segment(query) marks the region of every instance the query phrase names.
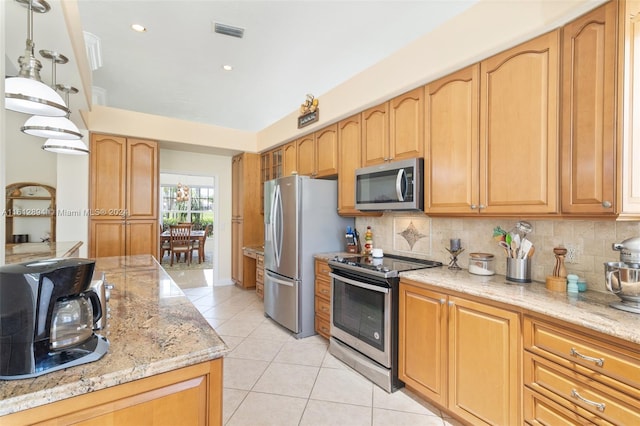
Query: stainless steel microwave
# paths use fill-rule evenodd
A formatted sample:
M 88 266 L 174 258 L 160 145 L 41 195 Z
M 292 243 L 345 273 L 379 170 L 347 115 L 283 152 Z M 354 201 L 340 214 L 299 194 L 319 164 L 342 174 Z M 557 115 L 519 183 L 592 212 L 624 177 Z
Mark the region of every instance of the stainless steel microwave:
M 401 210 L 423 210 L 423 172 L 424 162 L 422 158 L 414 158 L 362 168 L 356 170 L 356 209 L 372 211 Z

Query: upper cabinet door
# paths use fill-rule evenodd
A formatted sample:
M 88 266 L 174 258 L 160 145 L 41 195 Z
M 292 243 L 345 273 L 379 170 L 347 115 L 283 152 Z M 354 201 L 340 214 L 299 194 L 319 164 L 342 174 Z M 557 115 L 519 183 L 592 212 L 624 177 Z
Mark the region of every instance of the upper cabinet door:
M 309 134 L 297 140 L 297 171 L 299 175 L 311 176 L 315 176 L 316 169 L 315 165 L 316 159 L 315 139 L 314 134 Z
M 558 213 L 558 138 L 559 50 L 559 30 L 555 30 L 481 62 L 480 204 L 481 213 L 494 214 L 535 214 Z
M 157 219 L 158 215 L 158 204 L 159 172 L 158 167 L 159 161 L 158 146 L 157 142 L 146 140 L 127 138 L 127 203 L 128 213 L 127 217 L 130 219 Z
M 290 176 L 293 172 L 297 172 L 297 145 L 296 140 L 287 144 L 283 148 L 283 171 L 282 176 Z
M 362 112 L 362 140 L 363 166 L 369 166 L 386 162 L 390 160 L 389 149 L 389 102 L 368 109 Z
M 115 219 L 120 217 L 126 208 L 127 198 L 126 194 L 127 188 L 126 182 L 127 174 L 127 139 L 123 137 L 95 134 L 91 134 L 90 147 L 91 172 L 90 177 L 90 207 L 92 214 L 92 219 Z
M 476 64 L 427 85 L 425 89 L 425 126 L 426 130 L 425 145 L 426 154 L 425 167 L 425 211 L 429 213 L 478 214 L 479 180 L 479 65 Z
M 617 2 L 610 2 L 566 25 L 563 32 L 562 53 L 563 57 L 562 128 L 562 213 L 596 215 L 616 215 L 615 190 L 616 185 L 615 130 L 616 66 Z
M 361 115 L 359 114 L 339 122 L 337 127 L 339 152 L 338 161 L 339 166 L 338 175 L 338 212 L 343 215 L 350 215 L 360 213 L 355 208 L 355 170 L 361 166 Z
M 389 130 L 390 130 L 389 145 L 389 160 L 397 160 L 420 157 L 424 157 L 424 89 L 421 87 L 416 89 L 395 98 L 390 101 Z
M 338 149 L 337 124 L 334 124 L 315 132 L 315 156 L 316 162 L 315 177 L 324 177 L 336 175 L 338 172 Z

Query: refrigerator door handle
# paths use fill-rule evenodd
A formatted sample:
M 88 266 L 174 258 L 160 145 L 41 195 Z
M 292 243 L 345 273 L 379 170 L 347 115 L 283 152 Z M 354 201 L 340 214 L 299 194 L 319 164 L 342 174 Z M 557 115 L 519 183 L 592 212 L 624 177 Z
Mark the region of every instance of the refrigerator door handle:
M 284 280 L 278 278 L 268 271 L 266 271 L 266 274 L 270 280 L 278 284 L 285 285 L 290 287 L 294 287 L 294 283 L 292 281 L 288 281 Z
M 276 183 L 274 190 L 271 211 L 271 217 L 272 235 L 273 237 L 272 242 L 276 265 L 280 267 L 280 262 L 282 251 L 282 199 L 280 191 L 280 186 Z

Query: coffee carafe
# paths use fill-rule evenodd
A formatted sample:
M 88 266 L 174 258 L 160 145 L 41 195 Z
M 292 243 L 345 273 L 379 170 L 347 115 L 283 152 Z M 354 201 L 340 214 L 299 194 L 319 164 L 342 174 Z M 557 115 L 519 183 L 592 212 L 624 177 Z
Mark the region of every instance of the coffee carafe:
M 17 379 L 34 377 L 56 370 L 98 360 L 107 352 L 109 344 L 106 338 L 95 334 L 94 329 L 102 317 L 104 304 L 99 295 L 92 287 L 92 278 L 96 262 L 89 259 L 65 258 L 6 265 L 0 267 L 0 379 Z

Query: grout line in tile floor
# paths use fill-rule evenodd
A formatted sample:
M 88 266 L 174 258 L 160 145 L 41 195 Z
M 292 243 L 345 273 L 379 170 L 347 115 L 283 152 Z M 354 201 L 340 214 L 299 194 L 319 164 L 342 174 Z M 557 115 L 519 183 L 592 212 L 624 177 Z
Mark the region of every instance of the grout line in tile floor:
M 224 361 L 223 408 L 223 423 L 229 426 L 291 426 L 342 425 L 346 426 L 459 425 L 455 420 L 443 415 L 440 410 L 419 399 L 406 389 L 388 394 L 329 354 L 327 340 L 317 335 L 297 340 L 285 329 L 264 315 L 262 302 L 252 290 L 245 290 L 235 286 L 209 287 L 206 283 L 211 281 L 212 270 L 182 270 L 168 273 L 231 349 Z

